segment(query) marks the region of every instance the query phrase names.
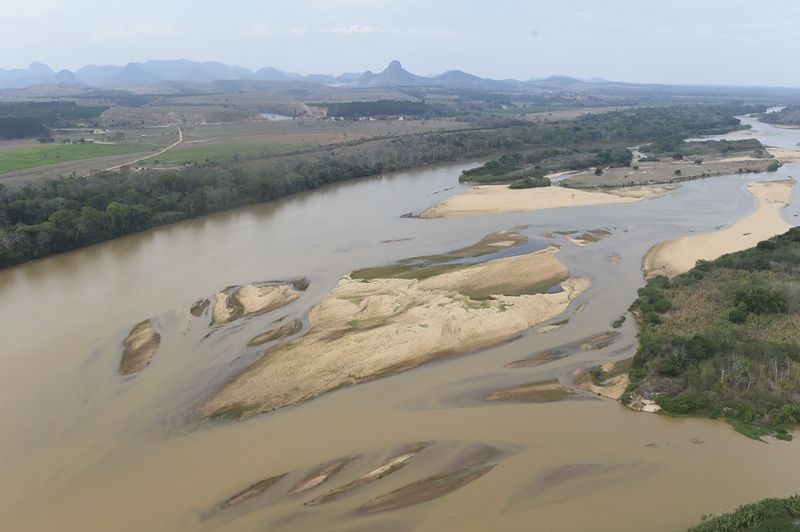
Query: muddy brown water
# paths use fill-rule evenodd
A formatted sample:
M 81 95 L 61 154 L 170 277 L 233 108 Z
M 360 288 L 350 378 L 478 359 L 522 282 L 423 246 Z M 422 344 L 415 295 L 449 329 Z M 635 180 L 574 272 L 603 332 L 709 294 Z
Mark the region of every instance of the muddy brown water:
M 751 500 L 800 490 L 800 442 L 755 442 L 732 431 L 724 422 L 644 415 L 581 392 L 576 400 L 542 404 L 486 403 L 462 398 L 541 380 L 566 380 L 574 368 L 629 357 L 635 348 L 635 329 L 630 319 L 621 327 L 622 337 L 605 349 L 581 351 L 536 367 L 504 368 L 506 363 L 607 330 L 611 321 L 624 313 L 643 282 L 639 263 L 649 247 L 659 241 L 728 224 L 754 210 L 755 202 L 744 190 L 748 181 L 800 175 L 800 166 L 787 164 L 777 174 L 721 177 L 687 183 L 669 195 L 628 205 L 585 207 L 485 217 L 426 220 L 400 217 L 404 213 L 421 210 L 463 189 L 456 181 L 465 164 L 452 164 L 343 184 L 280 201 L 169 226 L 0 272 L 0 529 L 5 530 L 397 530 L 682 530 L 705 513 L 721 511 Z M 569 324 L 543 335 L 532 332 L 495 348 L 431 364 L 402 374 L 334 392 L 316 400 L 242 422 L 207 422 L 198 417 L 195 406 L 226 378 L 256 358 L 261 351 L 245 344 L 276 320 L 301 318 L 349 270 L 468 246 L 490 232 L 522 225 L 533 239 L 543 232 L 613 227 L 612 235 L 590 246 L 578 247 L 556 236 L 572 275 L 590 277 L 594 285 L 568 309 Z M 281 309 L 213 330 L 189 313 L 192 303 L 230 285 L 302 277 L 312 283 L 300 299 Z M 372 499 L 456 467 L 459 451 L 479 444 L 505 450 L 490 472 L 435 500 L 392 511 L 363 515 L 356 510 Z M 151 317 L 163 337 L 153 364 L 131 378 L 118 375 L 120 343 L 133 325 Z M 430 441 L 432 446 L 395 473 L 322 505 L 304 507 L 303 502 L 359 478 L 405 445 Z M 287 496 L 287 488 L 320 465 L 345 456 L 361 457 L 306 495 Z M 258 481 L 286 473 L 285 479 L 231 512 L 207 517 L 221 502 Z M 767 144 L 790 143 L 796 132 L 758 124 Z M 797 202 L 783 214 L 796 224 Z M 617 266 L 607 262 L 613 252 L 623 257 Z

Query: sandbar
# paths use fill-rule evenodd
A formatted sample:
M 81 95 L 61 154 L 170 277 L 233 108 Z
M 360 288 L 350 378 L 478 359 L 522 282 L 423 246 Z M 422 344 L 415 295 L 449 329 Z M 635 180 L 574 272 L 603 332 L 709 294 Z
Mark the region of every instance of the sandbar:
M 606 191 L 592 191 L 555 186 L 517 190 L 511 189 L 506 185 L 483 185 L 475 186 L 460 194 L 453 196 L 419 214 L 420 218 L 433 218 L 486 215 L 495 215 L 508 213 L 534 211 L 557 208 L 596 205 L 633 203 L 665 192 L 664 187 L 652 187 L 644 186 L 614 189 Z
M 650 250 L 643 261 L 643 268 L 647 277 L 662 275 L 670 277 L 686 272 L 695 266 L 697 260 L 714 260 L 725 254 L 743 250 L 754 246 L 759 242 L 785 232 L 792 226 L 781 217 L 781 212 L 789 203 L 792 189 L 796 182 L 791 179 L 771 182 L 756 182 L 748 185 L 747 190 L 757 198 L 758 204 L 756 211 L 727 228 L 718 231 L 679 238 L 659 243 Z
M 422 279 L 393 278 L 355 279 L 347 276 L 308 313 L 309 330 L 300 337 L 267 349 L 265 356 L 222 386 L 202 407 L 203 414 L 215 417 L 242 418 L 256 413 L 269 411 L 317 397 L 333 390 L 401 372 L 428 362 L 497 345 L 518 335 L 533 326 L 561 315 L 573 300 L 589 286 L 589 280 L 568 278 L 566 267 L 556 258 L 557 248 L 551 247 L 541 251 L 493 260 Z M 550 281 L 560 284 L 561 290 L 554 293 L 532 293 L 534 285 L 540 284 L 543 290 Z

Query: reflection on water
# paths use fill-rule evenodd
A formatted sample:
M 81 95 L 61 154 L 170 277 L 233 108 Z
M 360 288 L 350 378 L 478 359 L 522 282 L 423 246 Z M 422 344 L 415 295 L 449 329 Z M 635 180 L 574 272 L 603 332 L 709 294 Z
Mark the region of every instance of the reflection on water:
M 465 188 L 456 181 L 465 164 L 453 164 L 345 183 L 279 201 L 168 226 L 0 272 L 0 414 L 4 427 L 0 443 L 0 527 L 6 530 L 262 530 L 278 524 L 287 529 L 360 528 L 485 529 L 530 528 L 562 530 L 676 530 L 702 515 L 753 499 L 795 491 L 800 448 L 796 443 L 758 444 L 735 433 L 722 422 L 676 419 L 633 413 L 607 400 L 530 404 L 464 402 L 478 391 L 567 377 L 575 367 L 630 356 L 635 332 L 631 319 L 622 326 L 623 339 L 608 349 L 581 351 L 538 366 L 505 369 L 507 363 L 607 330 L 610 321 L 624 314 L 641 283 L 640 260 L 655 242 L 732 223 L 756 207 L 744 188 L 749 181 L 797 175 L 798 165 L 786 165 L 776 174 L 717 177 L 688 183 L 666 196 L 624 205 L 599 206 L 484 217 L 423 220 L 403 218 Z M 277 319 L 299 319 L 350 270 L 467 247 L 488 233 L 526 224 L 532 250 L 544 244 L 540 233 L 610 227 L 612 235 L 583 248 L 558 235 L 559 255 L 575 276 L 591 277 L 593 287 L 568 310 L 569 324 L 546 334 L 530 333 L 501 346 L 336 392 L 309 403 L 237 424 L 200 421 L 194 408 L 217 385 L 261 354 L 245 344 Z M 410 466 L 319 507 L 303 508 L 303 498 L 256 499 L 221 522 L 203 520 L 210 508 L 255 482 L 290 471 L 306 471 L 342 456 L 365 455 L 378 464 L 391 450 L 416 442 L 460 442 L 514 450 L 486 475 L 435 501 L 394 511 L 361 516 L 353 511 L 373 498 L 452 467 L 453 452 L 422 453 Z M 188 317 L 191 303 L 232 284 L 306 276 L 312 284 L 302 297 L 286 307 L 214 332 Z M 152 317 L 162 333 L 161 348 L 152 365 L 131 379 L 118 376 L 119 344 L 133 324 Z M 753 124 L 767 144 L 794 148 L 800 132 Z M 355 480 L 364 468 L 339 472 L 340 484 Z M 793 205 L 784 215 L 792 222 L 797 211 Z M 334 486 L 307 492 L 315 498 Z M 622 258 L 617 265 L 607 260 L 614 253 Z

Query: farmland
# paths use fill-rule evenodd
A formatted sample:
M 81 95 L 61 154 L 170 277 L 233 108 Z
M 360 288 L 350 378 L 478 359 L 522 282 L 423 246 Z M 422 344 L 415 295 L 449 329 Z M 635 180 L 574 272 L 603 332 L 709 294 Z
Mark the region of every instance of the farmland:
M 192 145 L 175 149 L 153 159 L 152 163 L 181 164 L 195 163 L 207 161 L 247 159 L 268 157 L 298 151 L 307 147 L 302 144 L 268 143 L 249 142 L 235 142 L 231 143 L 207 144 Z
M 154 150 L 155 146 L 147 144 L 103 144 L 86 143 L 82 144 L 67 144 L 34 146 L 0 150 L 0 173 L 9 172 L 42 166 L 101 157 L 137 153 L 144 153 Z

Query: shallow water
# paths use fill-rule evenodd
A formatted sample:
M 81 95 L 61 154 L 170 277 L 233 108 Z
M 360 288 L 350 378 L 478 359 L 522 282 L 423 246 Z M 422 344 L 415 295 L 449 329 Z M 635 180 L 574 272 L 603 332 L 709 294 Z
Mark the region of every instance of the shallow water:
M 744 190 L 748 182 L 800 174 L 799 165 L 786 165 L 778 173 L 720 177 L 690 182 L 668 195 L 631 204 L 584 207 L 484 217 L 420 220 L 400 215 L 421 210 L 465 188 L 456 181 L 465 164 L 451 164 L 342 184 L 280 201 L 161 228 L 0 272 L 0 422 L 0 530 L 105 530 L 424 529 L 679 530 L 706 514 L 758 498 L 796 491 L 800 443 L 758 443 L 737 434 L 720 421 L 674 419 L 632 412 L 613 402 L 582 394 L 576 400 L 544 404 L 485 403 L 479 399 L 489 390 L 555 378 L 565 380 L 574 368 L 629 357 L 635 348 L 635 329 L 629 318 L 621 339 L 603 350 L 582 352 L 536 367 L 505 369 L 505 363 L 609 329 L 609 322 L 625 312 L 643 281 L 639 265 L 646 251 L 657 241 L 728 225 L 755 209 L 755 200 Z M 586 248 L 559 237 L 560 256 L 574 275 L 592 278 L 592 287 L 569 308 L 569 324 L 547 334 L 530 333 L 504 345 L 335 392 L 308 403 L 238 423 L 210 423 L 199 420 L 194 407 L 222 381 L 259 355 L 245 344 L 279 318 L 301 316 L 349 270 L 466 247 L 489 233 L 521 225 L 537 246 L 543 232 L 611 227 L 614 234 Z M 446 469 L 461 445 L 487 443 L 508 451 L 504 459 L 487 475 L 444 498 L 404 509 L 365 517 L 353 511 L 371 498 Z M 210 332 L 206 322 L 189 317 L 190 303 L 229 285 L 303 276 L 312 282 L 302 297 L 285 308 Z M 287 472 L 294 481 L 318 464 L 355 453 L 365 456 L 308 496 L 282 497 L 279 488 L 224 516 L 208 517 L 208 512 L 220 501 L 260 479 Z M 440 442 L 400 471 L 336 501 L 311 508 L 301 503 L 367 472 L 400 445 L 419 441 Z M 117 375 L 121 341 L 135 323 L 152 316 L 162 331 L 162 346 L 152 365 L 132 378 Z M 800 132 L 754 123 L 765 144 L 794 148 Z M 784 216 L 797 225 L 798 190 Z M 623 258 L 617 266 L 607 260 L 614 252 Z

